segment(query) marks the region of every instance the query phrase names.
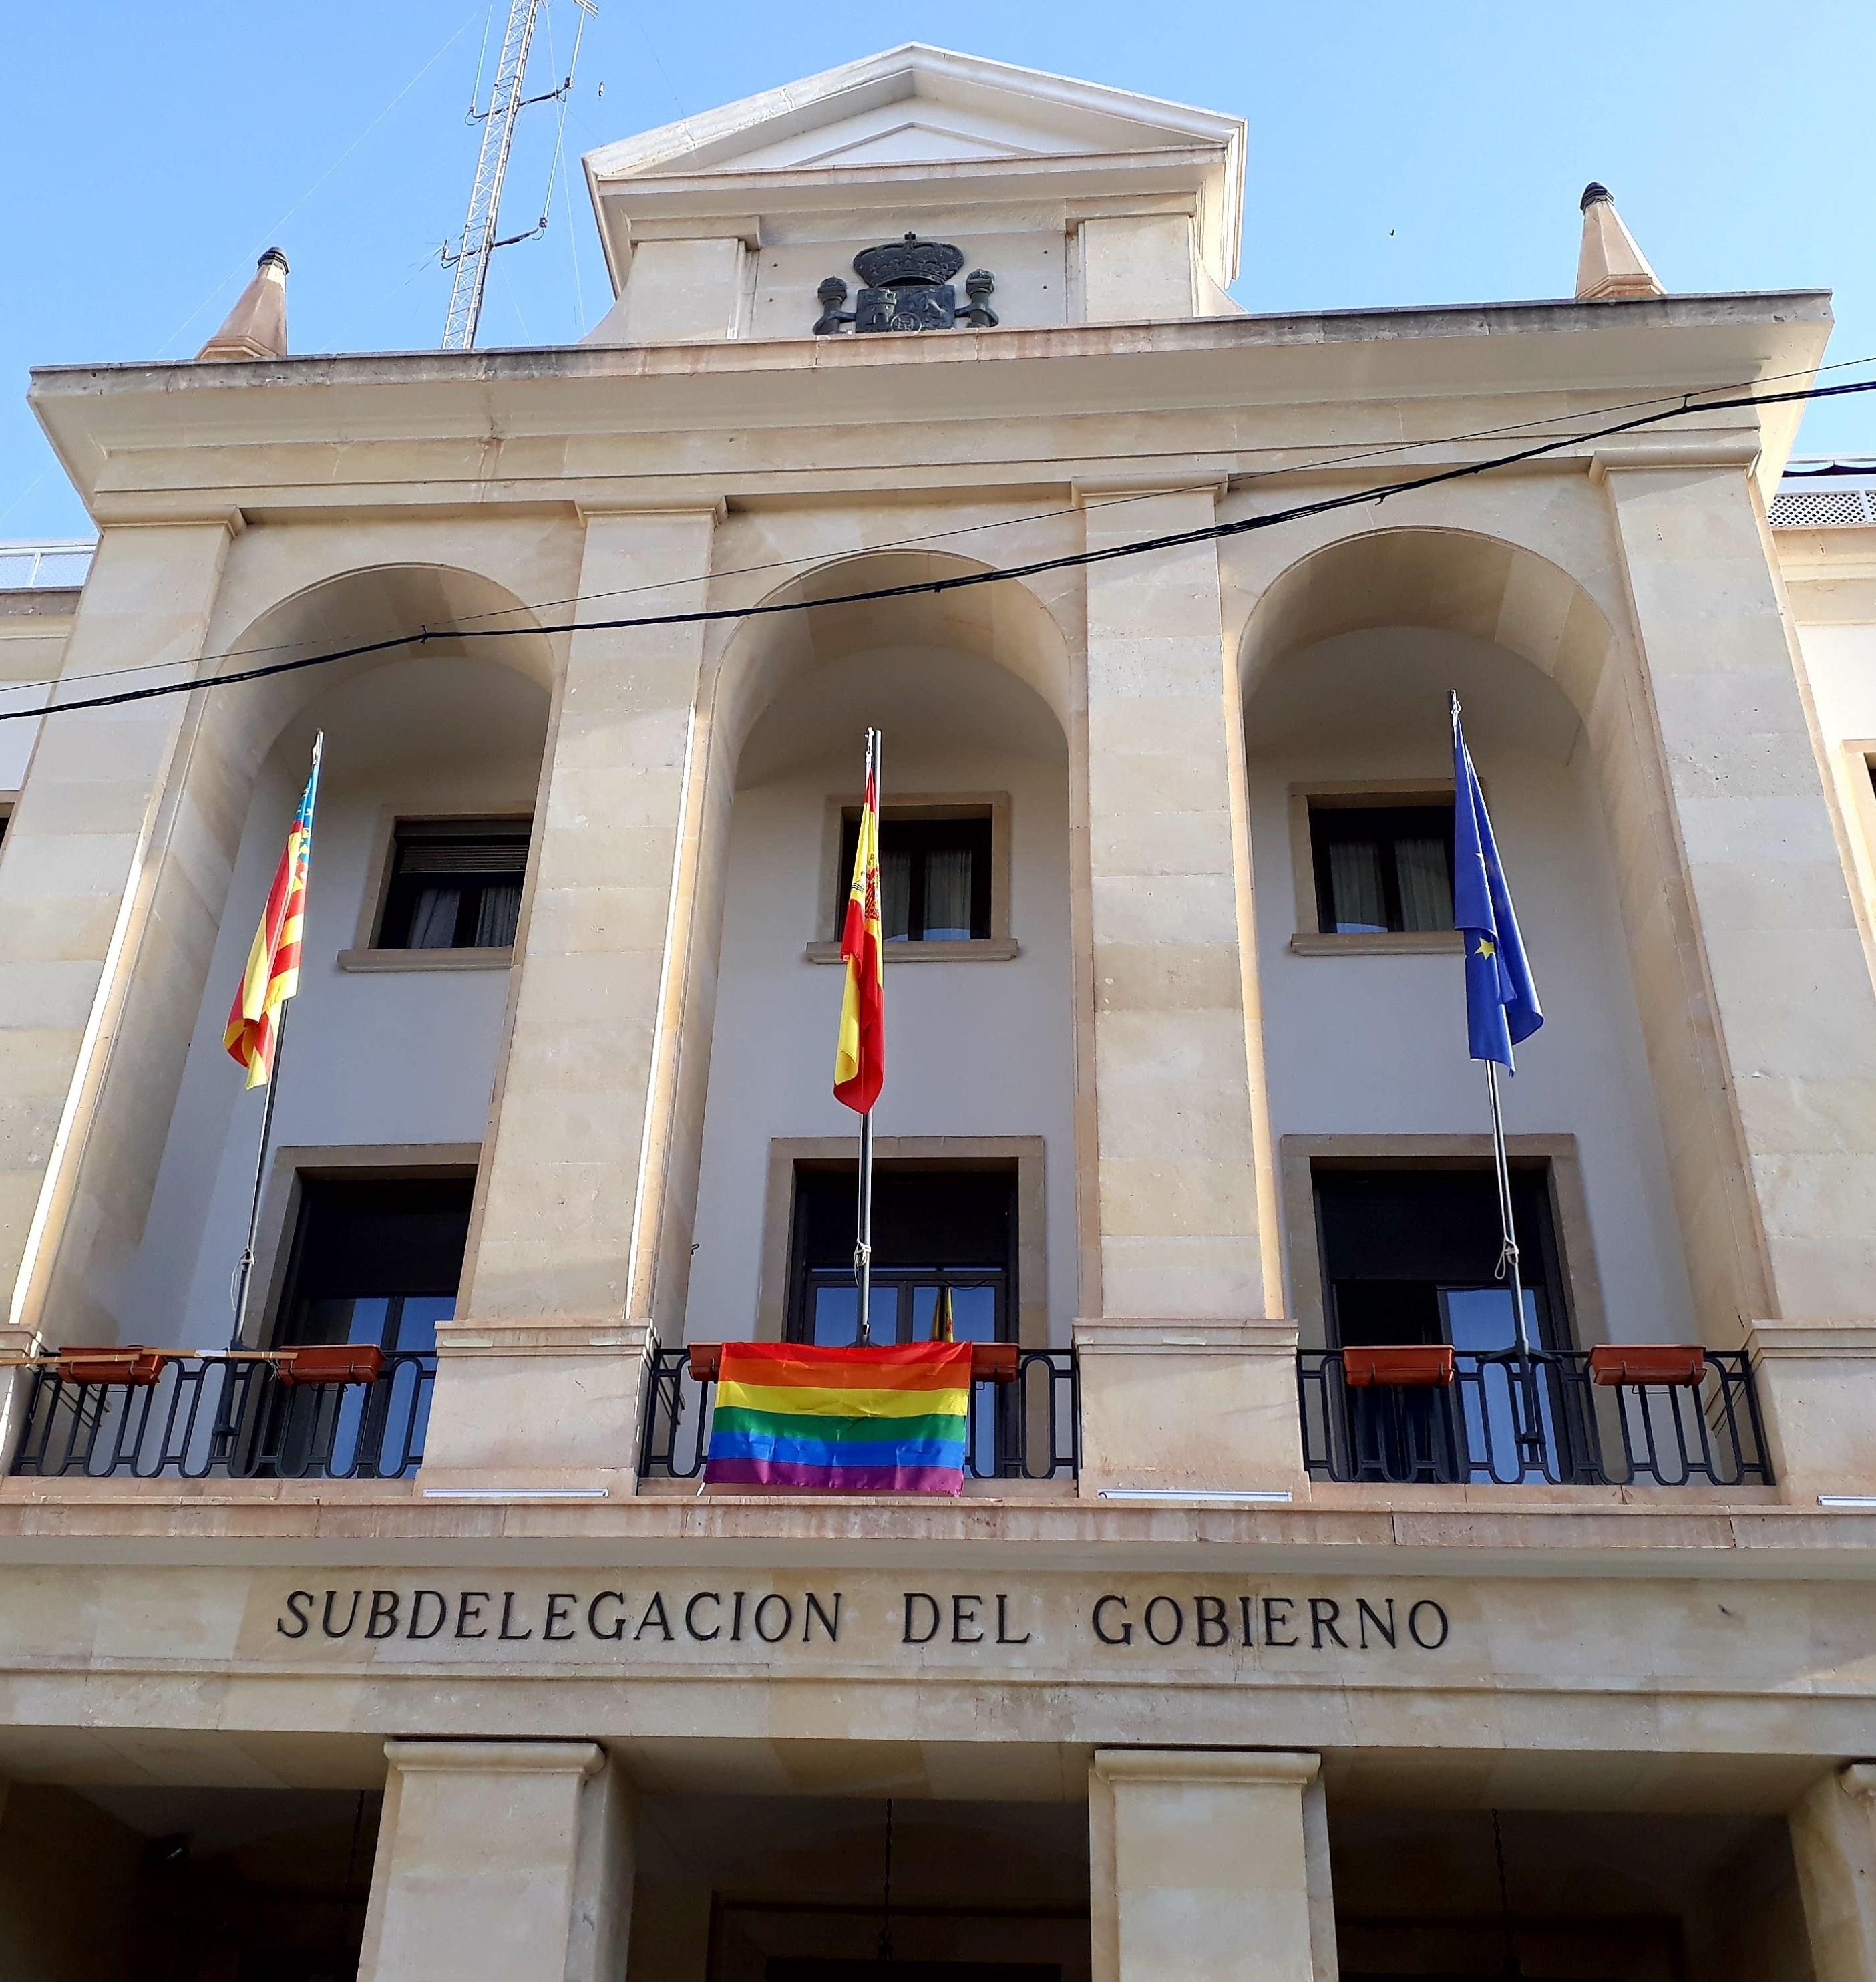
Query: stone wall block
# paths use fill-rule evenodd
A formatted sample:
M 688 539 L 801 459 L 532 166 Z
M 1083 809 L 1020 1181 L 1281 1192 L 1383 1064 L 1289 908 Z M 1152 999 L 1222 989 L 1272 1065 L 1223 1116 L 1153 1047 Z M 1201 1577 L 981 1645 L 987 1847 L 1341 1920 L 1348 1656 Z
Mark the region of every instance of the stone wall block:
M 1118 1320 L 1110 1318 L 1079 1320 L 1073 1331 L 1081 1376 L 1082 1446 L 1080 1493 L 1097 1499 L 1103 1489 L 1298 1492 L 1303 1486 L 1295 1372 L 1296 1327 L 1288 1322 Z

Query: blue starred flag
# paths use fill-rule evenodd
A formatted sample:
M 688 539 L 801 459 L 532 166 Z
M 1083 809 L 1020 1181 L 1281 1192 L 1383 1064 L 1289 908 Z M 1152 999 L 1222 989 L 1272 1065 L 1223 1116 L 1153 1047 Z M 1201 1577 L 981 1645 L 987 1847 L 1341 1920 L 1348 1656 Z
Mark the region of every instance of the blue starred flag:
M 1471 1056 L 1513 1069 L 1513 1047 L 1541 1028 L 1544 1018 L 1501 866 L 1484 799 L 1464 737 L 1457 695 L 1451 702 L 1455 788 L 1454 867 L 1454 922 L 1464 941 L 1468 1029 Z

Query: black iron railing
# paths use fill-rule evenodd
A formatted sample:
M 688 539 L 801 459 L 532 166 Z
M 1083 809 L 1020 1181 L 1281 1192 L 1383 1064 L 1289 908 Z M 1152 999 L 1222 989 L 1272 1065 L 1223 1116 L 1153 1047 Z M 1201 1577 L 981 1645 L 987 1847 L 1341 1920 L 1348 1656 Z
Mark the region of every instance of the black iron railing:
M 1451 1383 L 1432 1387 L 1348 1384 L 1341 1351 L 1305 1351 L 1298 1357 L 1299 1401 L 1305 1466 L 1312 1477 L 1347 1483 L 1681 1486 L 1771 1484 L 1771 1475 L 1751 1367 L 1745 1352 L 1708 1352 L 1698 1383 L 1597 1382 L 1584 1352 L 1454 1352 Z
M 389 1353 L 372 1381 L 285 1381 L 275 1362 L 196 1356 L 165 1358 L 154 1382 L 75 1382 L 48 1365 L 26 1375 L 24 1426 L 12 1470 L 16 1474 L 42 1476 L 228 1478 L 396 1478 L 414 1473 L 421 1460 L 435 1373 L 434 1351 Z
M 1005 1383 L 981 1380 L 974 1383 L 966 1446 L 965 1472 L 978 1480 L 1036 1480 L 1074 1477 L 1080 1470 L 1078 1372 L 1072 1350 L 1024 1350 L 1019 1353 L 1016 1380 Z M 640 1477 L 695 1479 L 703 1469 L 715 1393 L 715 1383 L 700 1383 L 691 1376 L 686 1350 L 658 1348 L 655 1343 L 648 1354 Z

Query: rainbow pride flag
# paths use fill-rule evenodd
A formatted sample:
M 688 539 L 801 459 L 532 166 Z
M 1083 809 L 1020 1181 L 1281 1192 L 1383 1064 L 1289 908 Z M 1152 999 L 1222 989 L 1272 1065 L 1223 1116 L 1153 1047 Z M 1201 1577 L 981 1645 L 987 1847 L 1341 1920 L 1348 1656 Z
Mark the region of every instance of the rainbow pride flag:
M 737 1342 L 722 1346 L 705 1476 L 708 1483 L 760 1484 L 838 1492 L 912 1492 L 958 1495 L 962 1488 L 972 1353 L 969 1343 L 938 1343 L 867 1348 Z

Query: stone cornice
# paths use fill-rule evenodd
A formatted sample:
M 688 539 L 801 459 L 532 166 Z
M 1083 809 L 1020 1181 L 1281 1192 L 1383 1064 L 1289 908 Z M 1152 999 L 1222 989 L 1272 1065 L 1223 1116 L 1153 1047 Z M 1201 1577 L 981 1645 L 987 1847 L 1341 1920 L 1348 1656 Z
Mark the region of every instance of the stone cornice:
M 1090 1503 L 1071 1497 L 965 1500 L 942 1503 L 745 1497 L 645 1495 L 590 1503 L 475 1506 L 423 1502 L 408 1482 L 372 1486 L 255 1482 L 247 1490 L 177 1490 L 172 1483 L 60 1482 L 12 1478 L 0 1486 L 0 1563 L 243 1567 L 325 1563 L 522 1565 L 881 1567 L 939 1563 L 1087 1572 L 1220 1567 L 1443 1577 L 1867 1580 L 1876 1576 L 1876 1512 L 1834 1511 L 1762 1496 L 1590 1490 L 1306 1488 L 1293 1507 L 1145 1508 Z
M 605 501 L 609 475 L 659 476 L 661 502 L 674 474 L 715 475 L 725 486 L 682 490 L 686 503 L 799 472 L 805 455 L 814 486 L 851 488 L 855 468 L 982 462 L 994 432 L 993 481 L 1035 475 L 1038 462 L 1090 479 L 1151 470 L 1091 444 L 1085 463 L 1064 462 L 1062 421 L 1150 422 L 1190 452 L 1181 422 L 1205 421 L 1207 443 L 1241 430 L 1245 451 L 1268 466 L 1271 423 L 1305 449 L 1345 444 L 1349 405 L 1458 397 L 1545 404 L 1571 419 L 1658 391 L 1665 398 L 1801 372 L 1821 355 L 1830 315 L 1822 292 L 1667 298 L 1613 305 L 1548 302 L 1211 319 L 916 336 L 294 358 L 281 360 L 50 369 L 35 374 L 32 402 L 75 484 L 100 512 L 161 514 L 168 505 L 307 508 L 372 494 L 388 505 L 535 499 Z M 1763 446 L 1769 464 L 1783 460 L 1796 408 L 1766 415 Z M 1414 419 L 1401 438 L 1442 432 L 1438 422 Z M 1735 413 L 1710 422 L 1735 432 L 1754 423 Z M 1344 424 L 1324 428 L 1318 409 L 1333 408 Z

